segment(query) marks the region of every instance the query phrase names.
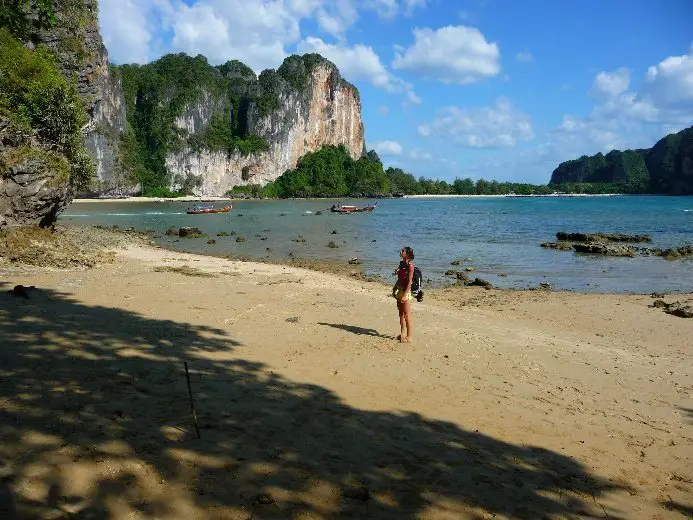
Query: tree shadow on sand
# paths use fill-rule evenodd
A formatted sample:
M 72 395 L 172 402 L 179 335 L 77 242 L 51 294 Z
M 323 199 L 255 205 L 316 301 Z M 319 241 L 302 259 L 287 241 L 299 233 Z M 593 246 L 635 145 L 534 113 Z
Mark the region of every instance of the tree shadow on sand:
M 586 468 L 574 459 L 539 447 L 514 445 L 447 422 L 429 420 L 415 413 L 367 411 L 347 406 L 333 393 L 319 386 L 287 380 L 264 365 L 237 358 L 237 343 L 222 330 L 152 319 L 125 310 L 81 304 L 60 293 L 36 288 L 29 299 L 15 298 L 3 291 L 0 298 L 0 518 L 52 518 L 107 519 L 136 517 L 201 518 L 459 518 L 466 513 L 480 519 L 484 513 L 520 519 L 605 515 L 597 500 L 619 487 L 589 474 Z M 202 438 L 198 440 L 192 427 L 182 361 L 189 361 Z

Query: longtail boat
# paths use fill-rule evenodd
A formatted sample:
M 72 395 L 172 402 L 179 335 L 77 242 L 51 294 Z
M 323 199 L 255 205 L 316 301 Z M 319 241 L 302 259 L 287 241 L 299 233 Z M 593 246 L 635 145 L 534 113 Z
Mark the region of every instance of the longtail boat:
M 230 204 L 221 208 L 216 208 L 212 206 L 195 205 L 191 208 L 187 208 L 186 211 L 187 214 L 205 214 L 228 213 L 234 205 Z
M 344 214 L 351 213 L 369 212 L 373 211 L 376 207 L 378 203 L 377 201 L 374 205 L 368 205 L 360 208 L 356 206 L 350 205 L 345 205 L 335 206 L 333 205 L 330 209 L 331 212 Z

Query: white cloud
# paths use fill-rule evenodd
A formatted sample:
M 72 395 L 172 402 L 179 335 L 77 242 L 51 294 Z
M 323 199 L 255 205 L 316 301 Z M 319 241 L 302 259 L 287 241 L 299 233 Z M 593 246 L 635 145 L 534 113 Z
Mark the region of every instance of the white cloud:
M 374 142 L 373 147 L 378 154 L 384 156 L 399 156 L 402 152 L 402 146 L 398 142 L 394 141 L 387 141 Z
M 415 9 L 420 8 L 425 8 L 429 0 L 404 0 L 405 8 L 405 12 L 409 17 Z
M 433 159 L 432 155 L 428 152 L 416 149 L 412 149 L 408 154 L 409 158 L 413 160 L 425 161 L 429 161 Z
M 299 43 L 298 48 L 299 53 L 318 53 L 336 64 L 343 76 L 351 81 L 358 80 L 368 81 L 375 86 L 388 92 L 395 93 L 405 92 L 408 100 L 412 102 L 420 102 L 420 98 L 412 91 L 412 86 L 394 75 L 386 69 L 372 48 L 358 43 L 352 47 L 327 43 L 320 38 L 310 37 Z
M 333 0 L 327 1 L 323 0 L 322 4 L 317 10 L 316 17 L 318 24 L 322 30 L 335 37 L 341 39 L 348 28 L 355 23 L 358 18 L 358 13 L 357 8 L 352 0 Z
M 533 56 L 530 51 L 524 51 L 516 54 L 516 61 L 520 63 L 529 63 L 533 61 L 534 60 Z
M 258 72 L 265 68 L 279 66 L 288 53 L 286 49 L 301 40 L 301 21 L 308 19 L 314 20 L 321 30 L 341 39 L 345 32 L 358 18 L 358 0 L 197 0 L 193 2 L 178 0 L 100 0 L 100 17 L 101 27 L 111 58 L 118 63 L 150 61 L 167 52 L 185 52 L 192 55 L 203 54 L 214 64 L 222 63 L 230 59 L 240 59 Z
M 497 148 L 514 146 L 519 141 L 531 141 L 535 137 L 529 116 L 516 107 L 508 100 L 504 98 L 498 98 L 494 106 L 471 109 L 466 109 L 455 106 L 443 108 L 439 111 L 438 116 L 432 123 L 418 126 L 418 134 L 424 137 L 431 136 L 445 139 L 449 138 L 461 145 L 472 148 Z
M 648 68 L 646 75 L 646 83 L 644 89 L 644 94 L 653 99 L 659 105 L 666 108 L 684 108 L 693 109 L 693 44 L 687 55 L 669 57 L 657 64 Z
M 475 28 L 458 25 L 459 26 L 448 26 L 435 30 L 428 28 L 415 28 L 413 32 L 415 40 L 414 44 L 405 50 L 397 49 L 393 64 L 393 68 L 407 70 L 419 76 L 437 79 L 447 84 L 452 83 L 466 84 L 475 82 L 484 78 L 498 75 L 500 71 L 500 52 L 497 44 L 487 42 L 482 33 Z
M 389 114 L 389 110 L 388 106 L 384 105 L 380 105 L 378 108 L 378 113 L 381 115 L 385 115 Z
M 151 57 L 149 51 L 152 35 L 148 20 L 152 6 L 149 2 L 137 0 L 100 0 L 99 7 L 99 17 L 102 35 L 112 60 L 118 63 L 146 63 Z
M 599 97 L 606 98 L 612 98 L 622 93 L 627 90 L 630 84 L 630 71 L 627 67 L 622 67 L 613 72 L 607 72 L 603 71 L 598 73 L 593 82 L 592 88 L 594 93 Z

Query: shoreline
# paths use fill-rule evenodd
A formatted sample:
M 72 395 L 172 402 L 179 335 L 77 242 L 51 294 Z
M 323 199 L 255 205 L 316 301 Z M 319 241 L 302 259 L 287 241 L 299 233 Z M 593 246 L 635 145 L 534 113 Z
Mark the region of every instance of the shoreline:
M 89 269 L 39 270 L 5 275 L 6 283 L 33 286 L 27 300 L 0 293 L 5 313 L 0 313 L 0 359 L 6 374 L 0 381 L 0 411 L 12 419 L 3 423 L 0 457 L 12 461 L 10 480 L 18 513 L 53 512 L 55 506 L 35 489 L 54 486 L 75 498 L 75 511 L 106 506 L 102 515 L 115 519 L 161 516 L 169 505 L 183 518 L 214 518 L 294 517 L 299 503 L 306 518 L 353 517 L 442 519 L 491 516 L 561 517 L 591 516 L 679 518 L 677 510 L 663 507 L 661 497 L 685 505 L 693 492 L 690 438 L 692 372 L 683 361 L 688 356 L 688 321 L 651 308 L 652 297 L 643 296 L 448 288 L 428 294 L 422 303 L 414 302 L 415 334 L 412 344 L 398 344 L 396 310 L 387 285 L 290 266 L 248 262 L 168 250 L 141 242 L 117 245 L 114 260 Z M 202 436 L 195 436 L 182 362 L 187 362 Z M 143 502 L 157 512 L 142 516 Z
M 221 202 L 243 200 L 243 201 L 266 200 L 377 200 L 405 199 L 443 198 L 554 198 L 577 197 L 601 197 L 624 196 L 624 194 L 549 194 L 545 195 L 535 194 L 528 195 L 508 194 L 431 194 L 427 195 L 421 194 L 413 194 L 400 197 L 352 197 L 348 196 L 338 197 L 319 197 L 279 199 L 263 198 L 226 197 L 222 196 L 194 196 L 172 197 L 131 197 L 75 198 L 70 203 L 84 204 L 82 203 L 116 202 L 132 203 L 137 202 Z

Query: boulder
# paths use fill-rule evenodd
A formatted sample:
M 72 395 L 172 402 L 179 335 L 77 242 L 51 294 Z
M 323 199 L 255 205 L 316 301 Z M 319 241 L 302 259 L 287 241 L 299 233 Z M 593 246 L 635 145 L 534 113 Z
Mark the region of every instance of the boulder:
M 179 229 L 174 227 L 171 227 L 164 233 L 168 236 L 179 236 Z
M 485 280 L 481 279 L 477 277 L 472 281 L 465 282 L 466 287 L 467 286 L 479 286 L 484 288 L 485 289 L 492 289 L 493 287 L 491 283 Z
M 336 248 L 340 247 L 333 241 L 330 241 L 327 245 L 328 248 Z
M 240 235 L 241 236 L 237 236 L 235 240 L 237 243 L 244 242 L 246 242 L 246 238 L 244 236 Z
M 682 318 L 693 318 L 693 302 L 690 301 L 686 302 L 681 302 L 677 301 L 672 303 L 667 303 L 663 300 L 656 300 L 651 306 L 651 307 L 663 309 L 665 313 Z
M 196 227 L 181 227 L 178 231 L 178 235 L 182 238 L 199 238 L 204 236 L 200 229 Z
M 229 233 L 227 232 L 224 231 L 217 233 L 216 237 L 225 237 L 229 236 Z

